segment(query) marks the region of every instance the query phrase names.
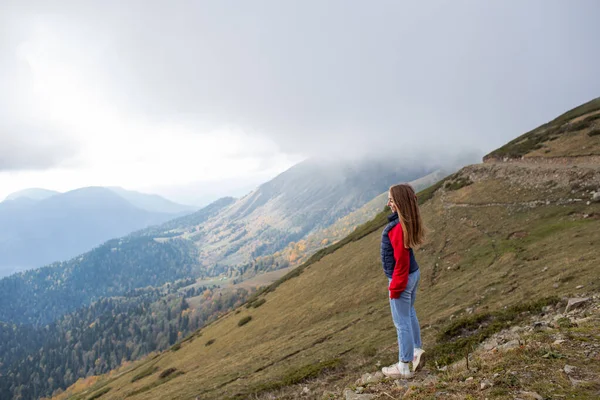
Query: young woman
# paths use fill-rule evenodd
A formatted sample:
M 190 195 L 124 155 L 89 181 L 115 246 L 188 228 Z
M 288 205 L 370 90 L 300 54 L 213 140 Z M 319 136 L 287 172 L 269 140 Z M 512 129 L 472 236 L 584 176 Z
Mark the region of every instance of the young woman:
M 389 191 L 388 205 L 394 213 L 388 217 L 389 222 L 382 234 L 381 255 L 384 270 L 389 282 L 389 294 L 392 316 L 397 332 L 399 351 L 399 363 L 382 369 L 382 373 L 388 377 L 408 379 L 413 375 L 409 367 L 409 362 L 413 361 L 413 371 L 417 371 L 422 366 L 424 361 L 419 324 L 414 307 L 420 275 L 419 267 L 414 256 L 413 249 L 421 245 L 424 239 L 424 230 L 418 206 L 416 194 L 411 186 L 406 184 L 391 186 Z

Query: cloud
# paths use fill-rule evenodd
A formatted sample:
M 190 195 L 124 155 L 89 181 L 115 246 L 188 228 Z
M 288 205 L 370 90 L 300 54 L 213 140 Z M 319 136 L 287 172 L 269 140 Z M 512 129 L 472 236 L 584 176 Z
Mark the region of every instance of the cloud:
M 123 137 L 132 126 L 185 125 L 201 138 L 228 125 L 266 140 L 279 152 L 309 156 L 358 156 L 376 153 L 452 158 L 459 153 L 488 151 L 566 110 L 599 95 L 600 85 L 596 71 L 600 56 L 593 51 L 600 29 L 595 19 L 600 7 L 595 1 L 576 2 L 544 1 L 479 3 L 470 1 L 414 3 L 390 1 L 372 2 L 327 1 L 183 2 L 176 5 L 165 1 L 97 2 L 16 2 L 0 10 L 0 24 L 8 33 L 9 46 L 0 45 L 0 66 L 7 58 L 7 51 L 30 42 L 30 62 L 37 60 L 38 82 L 46 82 L 37 92 L 24 84 L 37 100 L 46 98 L 46 106 L 33 113 L 48 118 L 49 137 L 74 138 L 85 144 L 101 127 L 121 127 L 118 136 Z M 36 147 L 37 136 L 23 133 L 11 164 L 17 169 Z M 49 157 L 40 167 L 53 165 L 75 154 L 51 146 L 39 149 Z M 14 93 L 2 91 L 0 99 L 7 101 Z M 28 109 L 28 102 L 20 102 L 19 110 Z M 23 73 L 22 64 L 11 73 Z M 251 149 L 260 159 L 261 149 Z
M 18 126 L 8 125 L 6 120 L 0 121 L 0 171 L 33 170 L 43 170 L 60 165 L 66 160 L 70 159 L 78 152 L 73 142 L 56 140 L 58 136 L 37 126 L 26 126 L 22 125 Z
M 29 57 L 32 33 L 23 31 L 24 26 L 18 26 L 17 22 L 10 18 L 11 14 L 2 10 L 0 15 L 0 171 L 33 170 L 42 170 L 58 166 L 70 160 L 77 155 L 79 142 L 68 132 L 67 123 L 56 118 L 50 104 L 44 100 L 45 90 L 35 78 L 35 67 Z
M 161 117 L 184 114 L 214 125 L 228 123 L 268 135 L 283 151 L 327 155 L 409 148 L 421 152 L 433 149 L 440 154 L 458 151 L 467 147 L 488 150 L 574 106 L 598 95 L 600 85 L 595 77 L 599 56 L 590 50 L 600 30 L 593 20 L 599 5 L 587 1 L 574 6 L 558 2 L 536 1 L 518 4 L 458 2 L 411 5 L 401 2 L 366 3 L 345 1 L 288 3 L 287 2 L 246 2 L 190 3 L 185 7 L 170 7 L 164 2 L 143 2 L 143 7 L 124 10 L 107 7 L 104 12 L 113 18 L 100 18 L 92 22 L 95 30 L 106 32 L 103 63 L 117 84 L 122 99 L 132 113 Z

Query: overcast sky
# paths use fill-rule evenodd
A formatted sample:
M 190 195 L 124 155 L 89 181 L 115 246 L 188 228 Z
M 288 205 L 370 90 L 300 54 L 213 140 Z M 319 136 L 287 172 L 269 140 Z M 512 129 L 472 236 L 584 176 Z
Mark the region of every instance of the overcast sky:
M 11 192 L 28 187 L 43 187 L 62 191 L 88 185 L 119 185 L 127 188 L 162 191 L 191 184 L 234 191 L 264 181 L 306 157 L 394 153 L 400 159 L 452 160 L 465 153 L 482 155 L 571 108 L 600 95 L 599 60 L 600 2 L 594 1 L 380 1 L 149 1 L 5 1 L 0 2 L 0 199 Z

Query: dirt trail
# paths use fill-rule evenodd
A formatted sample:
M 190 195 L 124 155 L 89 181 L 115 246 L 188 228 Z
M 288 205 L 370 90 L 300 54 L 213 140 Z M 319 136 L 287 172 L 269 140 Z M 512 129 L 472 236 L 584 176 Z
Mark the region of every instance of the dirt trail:
M 590 155 L 586 156 L 554 157 L 527 157 L 519 159 L 508 159 L 504 160 L 500 159 L 488 159 L 484 161 L 483 165 L 492 165 L 517 166 L 531 168 L 537 167 L 546 168 L 571 168 L 573 167 L 595 169 L 600 169 L 600 155 Z

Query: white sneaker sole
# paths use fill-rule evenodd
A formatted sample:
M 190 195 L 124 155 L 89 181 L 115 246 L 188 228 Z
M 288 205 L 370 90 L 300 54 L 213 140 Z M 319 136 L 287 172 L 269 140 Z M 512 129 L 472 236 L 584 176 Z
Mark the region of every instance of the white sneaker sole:
M 388 368 L 382 368 L 381 371 L 382 372 L 384 376 L 394 379 L 409 379 L 413 378 L 413 374 L 411 373 L 407 374 L 403 374 L 399 372 L 394 372 L 384 371 Z
M 414 378 L 412 374 L 408 375 L 398 374 L 387 374 L 383 372 L 382 372 L 384 376 L 394 379 L 404 379 L 406 380 Z
M 417 356 L 413 362 L 413 371 L 416 372 L 422 369 L 424 365 L 426 360 L 425 351 L 423 351 Z

